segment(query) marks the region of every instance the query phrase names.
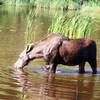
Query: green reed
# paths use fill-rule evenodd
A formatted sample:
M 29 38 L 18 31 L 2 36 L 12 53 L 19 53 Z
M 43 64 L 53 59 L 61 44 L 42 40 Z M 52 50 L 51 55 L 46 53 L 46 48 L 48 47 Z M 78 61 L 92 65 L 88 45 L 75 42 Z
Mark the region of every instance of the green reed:
M 88 0 L 88 2 L 84 2 L 84 3 L 81 7 L 81 11 L 88 12 L 89 13 L 90 12 L 94 12 L 92 13 L 96 12 L 96 14 L 99 14 L 97 12 L 99 12 L 100 10 L 100 0 Z
M 51 8 L 60 9 L 68 9 L 68 6 L 70 6 L 70 4 L 73 5 L 74 8 L 76 2 L 76 4 L 78 4 L 78 0 L 35 0 L 35 3 L 34 3 L 37 8 L 49 8 L 53 9 Z
M 29 14 L 27 17 L 27 22 L 25 34 L 25 44 L 31 43 L 33 39 L 33 20 L 35 16 L 35 14 L 31 8 Z
M 55 17 L 55 18 L 52 22 L 52 24 L 48 30 L 49 33 L 53 33 L 52 32 L 56 33 L 60 33 L 71 38 L 77 38 L 89 36 L 91 32 L 92 27 L 91 26 L 91 22 L 92 20 L 90 16 L 77 13 L 76 13 L 71 16 L 70 17 L 66 15 L 64 16 Z
M 2 2 L 6 4 L 17 5 L 30 4 L 34 5 L 35 0 L 2 0 Z
M 38 8 L 50 8 L 63 9 L 67 9 L 70 4 L 74 6 L 75 3 L 78 3 L 78 0 L 2 0 L 3 3 L 8 4 L 20 5 L 21 3 L 21 5 L 26 4 L 31 4 L 32 6 L 36 6 Z M 70 5 L 70 7 L 71 7 L 71 6 Z
M 28 4 L 34 6 L 38 8 L 49 8 L 64 9 L 77 9 L 82 7 L 83 8 L 89 6 L 89 7 L 92 6 L 100 6 L 100 1 L 98 0 L 84 0 L 83 6 L 82 4 L 81 6 L 79 2 L 81 1 L 79 0 L 1 0 L 3 3 L 15 5 L 21 5 L 26 4 L 27 5 Z
M 83 7 L 88 7 L 86 6 L 91 7 L 95 7 L 99 6 L 100 8 L 100 0 L 89 0 L 85 2 L 84 1 Z

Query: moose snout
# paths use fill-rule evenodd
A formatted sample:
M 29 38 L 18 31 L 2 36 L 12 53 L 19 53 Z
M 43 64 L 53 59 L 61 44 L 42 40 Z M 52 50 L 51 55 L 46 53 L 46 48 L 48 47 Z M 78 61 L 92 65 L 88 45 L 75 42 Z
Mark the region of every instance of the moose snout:
M 19 58 L 14 65 L 15 68 L 22 68 L 28 64 L 28 59 L 21 59 Z
M 15 62 L 14 67 L 17 68 L 21 68 L 22 66 L 21 62 L 22 64 L 22 62 L 18 60 L 18 61 Z

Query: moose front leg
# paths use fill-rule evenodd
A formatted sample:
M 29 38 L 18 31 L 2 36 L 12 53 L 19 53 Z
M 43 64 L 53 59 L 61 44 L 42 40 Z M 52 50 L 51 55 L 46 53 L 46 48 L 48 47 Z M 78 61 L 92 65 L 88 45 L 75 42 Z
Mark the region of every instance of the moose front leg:
M 56 71 L 57 64 L 53 63 L 54 64 L 50 64 L 49 68 L 50 66 L 49 71 L 49 72 L 53 73 L 57 72 Z
M 49 71 L 50 67 L 50 65 L 46 64 L 42 67 L 44 71 Z
M 51 73 L 55 73 L 56 71 L 57 64 L 51 64 L 47 65 L 47 64 L 43 67 L 43 71 L 44 70 Z
M 48 44 L 43 51 L 43 56 L 46 63 L 47 64 L 43 67 L 47 70 L 49 70 L 49 72 L 51 72 L 55 73 L 57 64 L 54 63 L 59 51 L 58 52 L 59 48 L 60 44 L 61 46 L 62 40 L 63 39 L 59 39 L 55 40 L 51 43 L 53 44 Z

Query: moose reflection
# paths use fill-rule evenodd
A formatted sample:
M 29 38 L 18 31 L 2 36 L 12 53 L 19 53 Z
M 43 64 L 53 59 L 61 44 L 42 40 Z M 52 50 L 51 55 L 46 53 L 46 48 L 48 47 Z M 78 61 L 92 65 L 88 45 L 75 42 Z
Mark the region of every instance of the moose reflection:
M 14 66 L 18 68 L 22 68 L 26 65 L 32 60 L 38 58 L 44 58 L 44 59 L 46 63 L 44 69 L 54 73 L 56 72 L 56 68 L 58 64 L 68 65 L 70 66 L 79 65 L 79 73 L 84 73 L 85 71 L 84 66 L 86 61 L 87 62 L 89 63 L 91 67 L 93 72 L 91 73 L 95 74 L 97 73 L 97 69 L 96 54 L 96 45 L 95 41 L 92 40 L 88 38 L 74 39 L 70 39 L 61 35 L 53 34 L 38 42 L 34 44 L 33 43 L 28 45 L 27 46 L 24 50 L 20 55 L 17 61 Z
M 47 74 L 42 76 L 41 74 L 39 78 L 39 74 L 38 76 L 37 74 L 38 77 L 34 76 L 31 76 L 27 73 L 23 71 L 22 70 L 18 71 L 20 69 L 16 70 L 17 75 L 17 79 L 19 84 L 21 87 L 20 91 L 22 91 L 22 98 L 26 99 L 27 98 L 29 100 L 35 100 L 33 99 L 38 100 L 42 99 L 45 100 L 76 100 L 76 98 L 80 100 L 92 100 L 94 97 L 95 91 L 96 93 L 95 85 L 96 85 L 94 81 L 96 80 L 96 77 L 91 75 L 90 76 L 80 75 L 67 75 L 67 79 L 66 76 L 61 76 L 54 74 Z

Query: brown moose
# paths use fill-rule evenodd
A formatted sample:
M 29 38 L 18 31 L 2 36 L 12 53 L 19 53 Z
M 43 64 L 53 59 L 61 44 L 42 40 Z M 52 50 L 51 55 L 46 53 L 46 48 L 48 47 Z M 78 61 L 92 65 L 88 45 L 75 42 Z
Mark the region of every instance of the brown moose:
M 27 46 L 24 50 L 20 55 L 17 61 L 14 65 L 17 68 L 22 68 L 26 65 L 32 60 L 38 58 L 44 58 L 44 59 L 46 63 L 44 68 L 49 71 L 54 73 L 56 72 L 56 68 L 58 64 L 68 65 L 70 66 L 79 65 L 79 73 L 83 73 L 85 72 L 84 65 L 85 67 L 85 62 L 87 62 L 89 63 L 91 67 L 93 72 L 91 73 L 95 74 L 97 73 L 97 69 L 96 54 L 96 45 L 95 41 L 92 40 L 88 38 L 74 39 L 70 39 L 61 35 L 53 34 L 42 40 L 41 41 L 34 44 L 33 43 L 28 45 Z

